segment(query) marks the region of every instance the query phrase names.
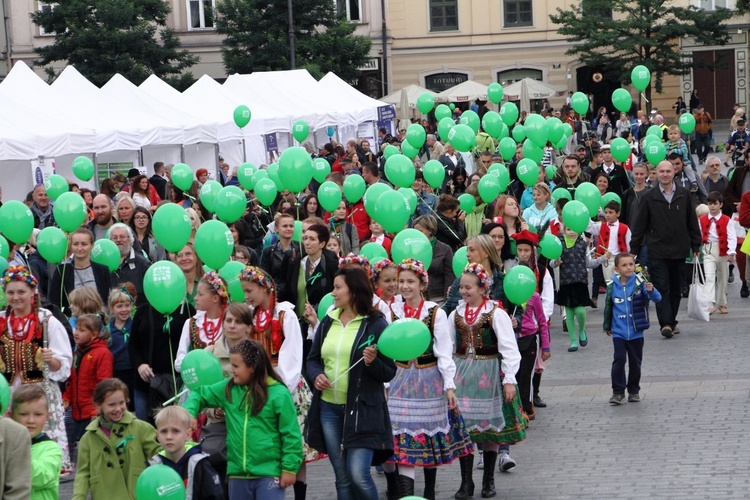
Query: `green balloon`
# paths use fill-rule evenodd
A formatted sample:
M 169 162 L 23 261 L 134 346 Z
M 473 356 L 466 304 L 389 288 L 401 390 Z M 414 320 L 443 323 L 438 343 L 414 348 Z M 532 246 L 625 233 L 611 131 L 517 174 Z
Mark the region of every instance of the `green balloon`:
M 463 246 L 457 250 L 454 254 L 452 262 L 452 268 L 455 276 L 461 276 L 465 268 L 468 264 L 467 251 L 467 247 Z
M 10 241 L 21 244 L 26 242 L 31 235 L 34 228 L 34 218 L 32 213 L 28 207 L 22 202 L 16 200 L 12 200 L 3 204 L 0 208 L 0 231 Z M 82 198 L 74 193 L 70 193 L 79 198 L 83 202 Z
M 550 260 L 555 260 L 560 258 L 563 251 L 563 246 L 559 239 L 548 231 L 541 239 L 539 243 L 540 254 Z
M 304 148 L 292 147 L 294 148 L 287 148 L 281 155 L 279 159 L 279 174 L 284 179 L 283 183 L 285 187 L 294 193 L 299 193 L 306 189 L 310 183 L 313 175 L 312 160 L 310 156 Z
M 44 182 L 44 187 L 46 192 L 50 199 L 56 201 L 60 195 L 64 193 L 69 192 L 69 186 L 65 178 L 57 174 L 53 174 L 48 177 Z
M 589 100 L 586 94 L 579 92 L 575 92 L 571 97 L 571 105 L 576 112 L 580 115 L 584 115 L 588 112 L 589 108 Z
M 174 185 L 183 191 L 188 191 L 192 186 L 194 179 L 193 172 L 189 166 L 183 163 L 178 163 L 171 169 L 171 179 Z
M 431 340 L 431 336 L 428 328 L 423 321 L 411 318 L 397 320 L 386 327 L 383 331 L 377 343 L 378 351 L 384 355 L 394 360 L 407 361 L 421 356 L 428 348 Z
M 518 124 L 513 127 L 511 134 L 515 142 L 519 143 L 523 142 L 526 138 L 526 130 L 524 125 Z
M 506 137 L 501 139 L 499 143 L 499 150 L 500 154 L 505 161 L 510 161 L 514 158 L 516 150 L 517 144 L 514 138 Z
M 414 165 L 410 159 L 403 155 L 394 155 L 386 160 L 385 167 L 385 173 L 388 180 L 396 186 L 401 187 L 411 187 L 415 179 L 415 169 Z
M 388 144 L 383 150 L 383 155 L 386 160 L 392 156 L 400 153 L 399 149 L 396 146 Z
M 547 119 L 548 135 L 549 141 L 554 144 L 556 144 L 565 137 L 565 130 L 563 126 L 563 122 L 559 118 L 555 117 L 550 117 L 552 118 Z
M 303 225 L 301 221 L 295 221 L 294 224 L 294 232 L 291 240 L 301 243 L 302 241 L 302 235 Z
M 328 293 L 323 297 L 319 303 L 317 313 L 318 311 L 318 319 L 322 321 L 325 317 L 328 310 L 334 303 L 334 299 L 332 293 Z
M 252 164 L 247 162 L 240 165 L 237 175 L 241 186 L 245 189 L 252 190 L 254 185 L 253 180 L 253 176 L 258 169 Z
M 525 186 L 532 186 L 537 183 L 539 175 L 539 166 L 535 161 L 528 158 L 524 158 L 518 162 L 516 173 L 519 179 Z
M 507 272 L 503 281 L 503 289 L 506 296 L 511 303 L 518 305 L 524 304 L 532 297 L 536 290 L 537 283 L 535 274 L 531 269 L 525 266 L 515 266 Z
M 9 408 L 11 397 L 11 392 L 7 381 L 4 377 L 0 377 L 0 395 L 0 413 L 5 413 Z
M 499 139 L 505 125 L 504 124 L 500 116 L 496 111 L 490 111 L 486 112 L 482 118 L 482 127 L 492 138 Z
M 475 135 L 479 132 L 480 124 L 480 120 L 478 114 L 472 110 L 465 110 L 461 115 L 459 119 L 459 124 L 467 125 L 473 130 Z
M 445 118 L 449 118 L 453 115 L 448 105 L 443 104 L 439 104 L 435 109 L 435 118 L 438 122 Z
M 292 135 L 297 141 L 301 143 L 308 137 L 309 133 L 309 126 L 305 120 L 299 120 L 294 123 Z
M 216 220 L 209 220 L 202 224 L 196 233 L 194 245 L 197 253 L 202 262 L 213 269 L 220 269 L 230 260 L 234 247 L 233 236 L 226 224 Z
M 243 216 L 247 206 L 247 199 L 242 189 L 236 186 L 225 186 L 218 194 L 215 201 L 216 215 L 220 220 L 229 224 L 235 222 Z
M 469 152 L 474 148 L 476 141 L 476 133 L 470 126 L 463 124 L 458 124 L 451 129 L 448 135 L 448 140 L 453 147 L 458 151 L 463 152 Z
M 154 213 L 152 224 L 152 228 L 154 235 L 159 243 L 169 252 L 176 253 L 183 249 L 191 237 L 193 226 L 189 215 L 185 209 L 176 203 L 166 203 L 158 208 Z
M 627 113 L 630 109 L 632 105 L 632 98 L 630 94 L 625 88 L 619 88 L 612 92 L 612 102 L 616 109 L 620 110 L 619 111 Z
M 435 104 L 435 100 L 433 95 L 427 92 L 420 94 L 417 100 L 417 107 L 421 113 L 426 114 L 430 112 L 433 108 Z
M 548 125 L 546 120 L 541 115 L 535 114 L 530 114 L 524 123 L 525 131 L 527 136 L 537 147 L 542 148 L 546 146 L 548 139 Z
M 587 208 L 589 213 L 594 215 L 598 213 L 598 210 L 601 205 L 601 195 L 599 189 L 592 182 L 584 182 L 576 188 L 574 199 L 583 203 Z
M 496 82 L 492 82 L 488 87 L 488 91 L 487 92 L 488 98 L 492 103 L 497 104 L 502 100 L 504 93 L 502 85 Z
M 6 258 L 4 258 L 0 257 L 0 276 L 9 266 L 9 264 Z M 3 296 L 3 300 L 5 300 L 5 296 L 3 292 L 2 298 Z M 0 289 L 1 292 L 3 290 L 1 289 Z M 6 300 L 6 304 L 7 306 L 7 302 Z
M 375 210 L 373 217 L 383 228 L 387 232 L 392 233 L 396 233 L 405 227 L 411 214 L 411 208 L 403 195 L 395 190 L 390 190 L 381 194 L 375 205 Z
M 419 153 L 419 149 L 412 146 L 408 141 L 404 141 L 401 145 L 401 152 L 403 156 L 406 156 L 409 160 L 413 160 Z M 390 157 L 397 156 L 399 155 L 393 155 Z
M 0 257 L 7 259 L 10 251 L 9 245 L 8 241 L 4 237 L 0 235 Z
M 423 126 L 419 123 L 415 123 L 408 126 L 406 133 L 406 140 L 410 145 L 418 150 L 420 148 L 425 144 L 426 138 L 426 132 Z
M 259 180 L 268 178 L 268 173 L 266 169 L 258 169 L 253 175 L 251 185 L 252 183 L 252 189 L 250 190 L 254 191 L 256 185 Z
M 644 148 L 647 160 L 650 164 L 655 166 L 666 158 L 666 151 L 665 147 L 663 143 L 659 141 L 653 141 Z
M 243 128 L 250 122 L 251 118 L 251 112 L 249 108 L 245 105 L 240 105 L 235 108 L 233 115 L 234 121 L 239 128 Z
M 454 111 L 455 109 L 455 104 L 453 103 L 449 103 L 449 107 L 451 111 Z
M 651 75 L 650 70 L 646 67 L 642 65 L 637 65 L 631 72 L 631 80 L 633 84 L 639 91 L 643 92 L 649 84 L 651 79 Z
M 399 193 L 405 198 L 410 209 L 410 215 L 416 211 L 418 200 L 417 196 L 413 189 L 405 187 L 401 187 L 396 191 Z
M 220 382 L 225 379 L 221 363 L 217 357 L 212 353 L 203 349 L 194 349 L 187 354 L 182 361 L 181 370 L 181 375 L 182 381 L 187 388 L 191 390 L 195 390 L 205 386 L 209 386 Z
M 423 170 L 425 181 L 434 189 L 438 189 L 443 183 L 445 176 L 445 167 L 437 160 L 432 159 L 428 161 L 424 166 Z
M 501 192 L 505 191 L 510 183 L 510 174 L 506 166 L 502 164 L 492 164 L 489 169 L 487 173 L 493 175 L 497 177 Z
M 271 163 L 267 169 L 268 174 L 268 178 L 272 180 L 276 187 L 279 192 L 283 192 L 285 189 L 284 184 L 281 179 L 279 172 L 279 163 Z
M 392 242 L 391 253 L 393 258 L 393 262 L 400 263 L 407 258 L 413 258 L 424 263 L 428 269 L 432 261 L 433 254 L 432 245 L 428 238 L 421 231 L 411 228 L 403 230 L 396 234 Z
M 186 496 L 185 485 L 179 474 L 173 469 L 167 465 L 160 464 L 147 467 L 138 478 L 136 485 L 136 493 L 135 497 L 139 500 L 184 500 Z
M 647 136 L 652 136 L 660 139 L 661 141 L 663 138 L 663 131 L 659 126 L 653 125 L 648 128 L 647 132 Z
M 214 180 L 209 180 L 201 187 L 199 200 L 201 205 L 202 206 L 211 213 L 216 213 L 216 199 L 219 193 L 223 188 L 219 182 Z
M 454 120 L 450 117 L 446 117 L 439 120 L 438 125 L 438 134 L 443 141 L 447 141 L 449 135 L 451 130 L 455 125 Z
M 94 165 L 92 160 L 85 156 L 80 156 L 75 158 L 72 164 L 72 169 L 75 176 L 82 181 L 86 182 L 92 179 L 94 175 L 95 171 Z
M 460 204 L 460 209 L 468 214 L 472 212 L 476 206 L 476 201 L 473 195 L 466 193 L 459 195 L 458 200 Z
M 694 116 L 689 113 L 684 113 L 680 115 L 678 122 L 680 128 L 683 133 L 688 134 L 692 133 L 695 129 L 696 122 Z
M 323 158 L 317 158 L 312 162 L 313 172 L 313 177 L 316 181 L 320 183 L 324 182 L 326 177 L 330 174 L 331 170 L 331 166 L 327 160 Z
M 557 167 L 554 165 L 548 165 L 545 169 L 545 173 L 547 177 L 549 180 L 553 180 L 557 171 Z
M 492 203 L 497 198 L 501 191 L 498 177 L 494 175 L 485 175 L 479 180 L 478 189 L 480 196 L 485 203 Z
M 329 212 L 335 211 L 340 205 L 342 198 L 342 194 L 340 186 L 332 181 L 325 181 L 319 188 L 317 193 L 318 201 L 323 209 Z
M 78 193 L 70 192 L 62 194 L 57 200 L 53 208 L 53 212 L 56 223 L 62 229 L 67 232 L 72 232 L 82 226 L 86 219 L 88 212 L 82 197 Z
M 572 200 L 572 197 L 570 193 L 566 188 L 562 187 L 557 187 L 559 188 L 554 189 L 552 193 L 552 198 L 556 201 L 562 198 L 569 200 Z
M 616 193 L 612 192 L 608 192 L 601 196 L 601 205 L 602 209 L 609 203 L 613 201 L 618 203 L 621 211 L 622 205 L 620 196 Z
M 540 163 L 544 157 L 544 150 L 536 145 L 528 139 L 523 142 L 522 151 L 524 158 L 528 158 L 533 160 L 538 163 Z
M 67 257 L 68 241 L 64 232 L 58 228 L 54 227 L 46 227 L 37 235 L 37 248 L 42 257 L 49 263 L 57 265 Z
M 589 209 L 580 201 L 574 200 L 568 202 L 563 208 L 562 214 L 563 222 L 567 228 L 579 234 L 585 232 L 585 231 L 591 221 Z
M 367 188 L 366 183 L 361 175 L 357 174 L 347 176 L 344 182 L 344 196 L 349 203 L 357 203 L 363 196 Z
M 239 277 L 245 266 L 243 263 L 236 261 L 230 261 L 219 270 L 219 275 L 226 280 L 230 299 L 231 302 L 244 302 L 245 300 L 244 292 L 242 288 L 242 284 Z M 182 370 L 185 371 L 185 363 L 183 360 Z
M 562 137 L 558 142 L 554 144 L 554 147 L 558 150 L 562 150 L 566 147 L 568 139 L 567 137 Z
M 374 217 L 376 204 L 378 199 L 384 192 L 392 190 L 391 187 L 384 183 L 379 182 L 371 185 L 365 192 L 363 198 L 363 202 L 366 212 L 370 217 Z
M 515 124 L 518 120 L 519 116 L 519 112 L 518 108 L 516 104 L 511 102 L 505 102 L 500 109 L 500 115 L 502 119 L 506 126 L 510 127 Z
M 116 271 L 119 267 L 121 262 L 121 256 L 118 246 L 112 241 L 106 238 L 95 241 L 90 254 L 91 261 L 105 266 L 112 272 Z
M 620 137 L 613 140 L 610 145 L 611 153 L 614 159 L 619 162 L 623 162 L 627 161 L 631 154 L 630 146 L 627 140 Z
M 360 254 L 368 259 L 371 263 L 375 259 L 381 259 L 388 258 L 387 250 L 380 244 L 376 242 L 367 242 L 361 249 Z

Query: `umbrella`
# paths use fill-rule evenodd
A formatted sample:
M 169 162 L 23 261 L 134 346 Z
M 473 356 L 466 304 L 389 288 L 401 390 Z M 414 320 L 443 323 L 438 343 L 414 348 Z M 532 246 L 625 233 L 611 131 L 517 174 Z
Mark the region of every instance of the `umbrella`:
M 411 124 L 410 119 L 413 113 L 411 107 L 410 109 L 408 92 L 406 88 L 404 88 L 399 92 L 401 93 L 399 106 L 397 107 L 398 127 L 400 129 L 406 129 Z
M 562 91 L 556 89 L 540 81 L 529 78 L 524 78 L 504 88 L 504 97 L 509 101 L 520 101 L 520 110 L 530 111 L 530 100 L 548 98 L 554 96 Z
M 397 109 L 401 107 L 402 97 L 402 91 L 406 90 L 408 98 L 408 107 L 416 110 L 416 104 L 418 97 L 424 93 L 427 93 L 437 97 L 437 93 L 436 93 L 418 85 L 409 85 L 384 97 L 380 101 L 390 104 L 393 104 Z
M 478 99 L 482 101 L 487 101 L 487 92 L 488 86 L 470 80 L 461 83 L 442 92 L 437 95 L 436 100 L 444 102 L 470 102 Z

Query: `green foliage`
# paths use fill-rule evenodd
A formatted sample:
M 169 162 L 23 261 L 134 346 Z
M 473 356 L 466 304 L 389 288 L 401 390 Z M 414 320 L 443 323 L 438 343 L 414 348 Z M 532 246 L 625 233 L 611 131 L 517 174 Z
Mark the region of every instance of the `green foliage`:
M 571 45 L 566 54 L 575 56 L 587 66 L 601 68 L 606 76 L 630 84 L 630 72 L 634 66 L 641 64 L 649 68 L 654 78 L 656 92 L 661 94 L 664 75 L 683 75 L 689 73 L 693 65 L 691 59 L 683 57 L 679 49 L 679 40 L 683 37 L 693 38 L 699 45 L 725 45 L 730 40 L 726 28 L 722 23 L 731 17 L 732 12 L 722 8 L 711 11 L 706 11 L 692 5 L 685 7 L 675 5 L 676 0 L 584 0 L 572 4 L 566 11 L 557 7 L 557 13 L 550 16 L 553 23 L 560 25 L 558 33 L 565 36 Z M 648 86 L 646 98 L 650 99 L 651 86 Z
M 179 87 L 183 87 L 193 80 L 191 73 L 182 74 L 186 69 L 198 62 L 198 58 L 189 54 L 186 50 L 180 50 L 181 44 L 173 30 L 166 28 L 166 18 L 170 11 L 169 6 L 162 0 L 57 0 L 53 9 L 31 14 L 32 21 L 48 33 L 55 33 L 55 42 L 51 45 L 36 50 L 41 59 L 36 63 L 42 67 L 57 61 L 67 61 L 97 86 L 103 86 L 114 74 L 119 73 L 137 85 L 153 73 Z M 52 78 L 56 75 L 49 65 L 45 70 Z
M 286 70 L 290 68 L 287 0 L 262 1 L 258 0 L 223 0 L 217 7 L 216 31 L 225 36 L 223 51 L 224 64 L 228 74 L 261 71 Z M 360 75 L 357 67 L 364 62 L 370 49 L 371 41 L 365 37 L 353 35 L 356 25 L 335 14 L 333 0 L 294 0 L 293 9 L 297 67 L 315 69 L 321 76 L 331 70 L 344 80 L 354 80 Z

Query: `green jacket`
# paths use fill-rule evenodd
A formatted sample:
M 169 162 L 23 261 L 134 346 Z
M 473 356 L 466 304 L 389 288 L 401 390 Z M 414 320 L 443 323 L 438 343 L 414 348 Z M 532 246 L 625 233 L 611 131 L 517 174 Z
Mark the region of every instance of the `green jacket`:
M 231 391 L 231 403 L 225 398 L 225 388 L 229 379 L 192 391 L 184 406 L 193 416 L 197 416 L 202 409 L 220 407 L 224 410 L 227 427 L 228 464 L 226 476 L 251 478 L 268 477 L 280 477 L 282 471 L 296 474 L 303 460 L 301 431 L 292 397 L 285 385 L 269 378 L 268 383 L 268 400 L 259 414 L 252 417 L 246 386 L 235 385 Z
M 59 497 L 59 477 L 62 464 L 62 451 L 59 445 L 54 441 L 42 434 L 34 440 L 31 449 L 31 479 L 32 489 L 31 500 L 57 500 Z
M 156 439 L 156 431 L 151 425 L 138 419 L 130 412 L 126 412 L 119 423 L 114 424 L 109 438 L 100 428 L 100 418 L 96 418 L 86 427 L 86 431 L 79 444 L 78 463 L 72 500 L 86 500 L 89 490 L 93 500 L 134 500 L 137 479 L 146 468 L 148 460 L 160 451 L 161 447 Z

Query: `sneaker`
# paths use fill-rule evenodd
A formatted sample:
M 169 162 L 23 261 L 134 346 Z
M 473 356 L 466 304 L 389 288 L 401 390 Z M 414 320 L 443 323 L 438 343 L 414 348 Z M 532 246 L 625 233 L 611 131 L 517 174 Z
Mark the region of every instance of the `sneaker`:
M 516 463 L 514 459 L 506 452 L 501 451 L 498 455 L 499 470 L 503 472 L 508 472 L 516 467 Z
M 670 338 L 673 336 L 673 332 L 672 328 L 668 326 L 664 326 L 661 330 L 661 334 L 666 338 Z
M 483 452 L 479 450 L 478 455 L 478 459 L 476 465 L 476 469 L 483 470 L 484 468 L 483 456 Z
M 638 393 L 631 393 L 633 394 L 629 394 L 628 397 L 627 401 L 630 402 L 640 402 L 640 397 Z
M 746 298 L 750 297 L 750 288 L 748 288 L 747 282 L 743 282 L 742 287 L 741 285 L 740 297 L 742 298 Z
M 613 394 L 609 401 L 610 405 L 620 405 L 624 404 L 625 400 L 625 398 L 624 394 Z
M 584 330 L 579 333 L 579 337 L 580 341 L 579 343 L 581 347 L 583 347 L 587 346 L 588 342 L 587 336 L 585 330 Z
M 62 483 L 73 481 L 75 478 L 75 471 L 73 470 L 69 470 L 63 469 L 60 473 L 59 477 L 59 481 Z

